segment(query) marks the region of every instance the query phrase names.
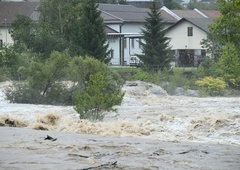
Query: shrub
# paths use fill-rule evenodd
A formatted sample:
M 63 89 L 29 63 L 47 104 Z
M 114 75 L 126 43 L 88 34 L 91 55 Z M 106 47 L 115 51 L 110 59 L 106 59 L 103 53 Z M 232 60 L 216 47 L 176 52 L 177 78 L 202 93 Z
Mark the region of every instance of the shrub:
M 205 88 L 207 92 L 209 92 L 210 95 L 221 95 L 227 86 L 225 82 L 220 78 L 215 78 L 208 76 L 210 77 L 205 77 L 202 79 L 196 81 L 196 84 L 200 87 L 201 87 Z
M 101 73 L 95 73 L 97 74 L 92 74 L 91 73 L 89 82 L 85 92 L 82 94 L 75 94 L 73 98 L 73 99 L 75 106 L 75 110 L 80 114 L 80 118 L 83 119 L 100 120 L 104 117 L 102 113 L 103 111 L 107 111 L 114 110 L 112 106 L 120 104 L 123 98 L 124 94 L 125 93 L 121 93 L 121 90 L 115 83 L 112 79 L 108 79 L 108 77 L 104 77 Z
M 134 75 L 134 79 L 137 80 L 148 82 L 153 82 L 154 77 L 153 79 L 154 76 L 151 74 L 147 72 L 142 71 L 139 71 Z
M 22 103 L 47 104 L 67 104 L 71 103 L 71 94 L 68 92 L 72 89 L 67 89 L 60 81 L 66 76 L 66 72 L 65 68 L 67 67 L 68 63 L 68 57 L 64 54 L 59 53 L 57 52 L 53 52 L 48 60 L 44 62 L 32 62 L 30 66 L 26 68 L 24 72 L 28 77 L 27 81 L 23 83 L 17 83 L 13 85 L 13 88 L 9 88 L 5 93 L 7 97 L 11 102 Z

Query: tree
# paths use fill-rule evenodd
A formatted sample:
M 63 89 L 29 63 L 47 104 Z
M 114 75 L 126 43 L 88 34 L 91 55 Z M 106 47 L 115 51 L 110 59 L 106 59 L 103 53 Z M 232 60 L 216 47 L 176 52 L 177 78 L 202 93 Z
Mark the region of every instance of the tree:
M 16 19 L 12 24 L 12 26 L 9 32 L 10 32 L 12 39 L 13 37 L 14 43 L 14 47 L 17 48 L 23 44 L 24 44 L 28 47 L 27 48 L 33 49 L 34 47 L 33 48 L 34 37 L 32 36 L 34 32 L 36 24 L 35 24 L 31 18 L 24 15 L 18 15 L 17 14 Z
M 121 93 L 119 88 L 113 88 L 114 84 L 110 81 L 104 76 L 100 73 L 96 73 L 90 75 L 89 83 L 86 90 L 83 95 L 79 94 L 74 95 L 75 110 L 80 114 L 80 118 L 85 119 L 99 120 L 103 119 L 102 111 L 107 111 L 114 110 L 112 106 L 121 104 L 124 94 L 125 93 Z
M 217 0 L 221 14 L 215 21 L 214 24 L 209 25 L 209 33 L 208 40 L 205 40 L 205 45 L 209 45 L 209 49 L 212 50 L 212 58 L 215 63 L 211 63 L 210 67 L 213 68 L 214 65 L 215 69 L 214 74 L 222 77 L 231 87 L 238 88 L 240 87 L 239 67 L 240 65 L 240 42 L 238 41 L 240 38 L 240 15 L 239 17 L 240 7 L 235 3 L 238 1 L 230 0 L 227 1 L 223 0 Z M 206 65 L 203 69 L 207 70 Z M 205 63 L 203 62 L 202 67 Z
M 218 41 L 223 44 L 227 43 L 228 42 L 233 43 L 237 48 L 238 50 L 240 47 L 240 41 L 239 43 L 240 35 L 240 18 L 239 14 L 240 10 L 240 7 L 235 5 L 235 1 L 233 0 L 226 1 L 224 0 L 218 0 L 219 8 L 219 9 L 221 13 L 220 17 L 218 17 L 215 21 L 215 23 L 209 26 L 210 28 L 210 33 L 214 40 Z
M 66 92 L 68 89 L 64 87 L 64 84 L 60 82 L 65 78 L 69 60 L 69 58 L 66 54 L 62 54 L 58 52 L 53 52 L 50 57 L 43 62 L 41 61 L 33 61 L 26 69 L 25 73 L 28 77 L 26 81 L 19 83 L 14 84 L 14 87 L 7 90 L 6 93 L 7 99 L 11 101 L 11 102 L 20 103 L 43 104 L 71 104 L 71 100 L 68 99 L 71 98 L 71 93 Z
M 178 3 L 173 0 L 163 0 L 163 5 L 167 7 L 169 9 L 183 9 L 183 7 Z
M 85 56 L 91 56 L 103 62 L 107 63 L 109 62 L 111 58 L 107 58 L 109 53 L 108 48 L 107 37 L 105 31 L 105 27 L 101 13 L 98 9 L 98 5 L 95 0 L 84 0 L 82 5 L 81 12 L 82 13 L 81 18 L 77 21 L 75 22 L 79 22 L 79 24 L 73 25 L 73 36 L 71 37 L 73 48 L 72 48 L 76 53 L 76 55 Z
M 190 1 L 187 6 L 187 10 L 188 9 L 192 10 L 196 8 L 196 9 L 203 10 L 218 10 L 218 6 L 216 2 L 214 1 L 216 0 L 210 0 L 210 2 L 208 3 L 200 2 L 196 0 L 190 0 Z
M 142 46 L 143 55 L 139 55 L 139 57 L 144 63 L 145 67 L 149 70 L 159 70 L 157 69 L 163 70 L 170 67 L 171 56 L 170 55 L 169 38 L 165 37 L 164 24 L 160 14 L 159 10 L 156 6 L 156 3 L 154 2 L 152 7 L 150 8 L 152 12 L 148 12 L 148 17 L 146 18 L 146 22 L 142 30 L 143 36 L 143 40 L 146 42 L 140 42 L 141 48 Z

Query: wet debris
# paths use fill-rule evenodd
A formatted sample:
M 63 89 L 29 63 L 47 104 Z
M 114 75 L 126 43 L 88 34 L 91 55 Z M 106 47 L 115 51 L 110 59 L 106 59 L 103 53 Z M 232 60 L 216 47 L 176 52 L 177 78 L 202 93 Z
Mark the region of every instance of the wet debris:
M 103 169 L 109 168 L 107 169 L 112 168 L 116 168 L 117 166 L 117 161 L 113 162 L 109 162 L 105 164 L 100 164 L 102 165 L 87 168 L 79 169 L 81 170 L 85 170 L 96 169 L 100 169 L 101 167 L 101 169 L 105 168 Z
M 192 152 L 198 152 L 206 154 L 210 154 L 208 153 L 210 152 L 206 151 L 194 149 L 192 149 L 190 150 L 178 153 L 179 154 L 186 154 Z
M 75 156 L 85 158 L 89 158 L 89 156 L 82 155 L 78 154 L 67 154 L 70 156 Z
M 55 141 L 58 139 L 56 138 L 54 138 L 48 135 L 46 136 L 48 137 L 44 138 L 44 140 L 48 140 Z

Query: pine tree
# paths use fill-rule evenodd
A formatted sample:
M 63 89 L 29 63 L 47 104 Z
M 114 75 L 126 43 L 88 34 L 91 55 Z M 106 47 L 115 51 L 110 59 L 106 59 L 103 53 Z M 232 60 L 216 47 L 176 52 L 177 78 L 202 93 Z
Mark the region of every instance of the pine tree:
M 165 37 L 164 24 L 160 14 L 159 10 L 156 5 L 156 3 L 153 3 L 152 7 L 150 8 L 151 10 L 152 11 L 148 12 L 148 17 L 146 18 L 146 22 L 142 30 L 143 36 L 143 40 L 145 41 L 140 42 L 141 47 L 142 45 L 143 55 L 139 55 L 139 58 L 143 61 L 145 66 L 147 70 L 163 70 L 170 67 L 170 63 L 171 59 L 170 54 L 169 40 L 171 40 L 167 37 Z
M 81 13 L 79 20 L 74 23 L 80 22 L 76 26 L 76 28 L 74 32 L 74 37 L 72 37 L 73 41 L 72 40 L 74 47 L 75 45 L 75 51 L 77 55 L 85 56 L 89 56 L 104 62 L 107 63 L 109 62 L 110 58 L 108 58 L 108 46 L 107 39 L 105 31 L 105 27 L 101 13 L 102 12 L 98 11 L 98 7 L 97 0 L 87 0 L 83 1 Z

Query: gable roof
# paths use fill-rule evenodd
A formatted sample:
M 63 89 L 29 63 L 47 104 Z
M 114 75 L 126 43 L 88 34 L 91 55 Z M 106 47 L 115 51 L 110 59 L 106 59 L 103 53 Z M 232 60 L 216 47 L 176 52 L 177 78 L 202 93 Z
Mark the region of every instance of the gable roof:
M 166 29 L 169 30 L 175 27 L 181 23 L 185 21 L 189 22 L 202 30 L 206 32 L 210 32 L 209 31 L 208 25 L 213 23 L 213 20 L 208 18 L 183 18 L 176 23 L 168 28 Z
M 147 16 L 147 12 L 140 8 L 138 8 L 134 6 L 128 5 L 110 4 L 102 4 L 100 3 L 98 8 L 102 13 L 103 11 L 105 18 L 107 15 L 112 17 L 119 21 L 126 22 L 145 22 L 145 17 Z
M 197 12 L 198 11 L 192 10 L 171 10 L 171 11 L 181 18 L 204 18 L 204 16 Z
M 204 14 L 209 18 L 213 18 L 212 19 L 219 17 L 221 15 L 220 11 L 216 11 L 206 10 L 198 10 L 200 11 Z
M 11 26 L 11 24 L 16 18 L 17 14 L 29 16 L 30 17 L 34 20 L 38 20 L 38 14 L 36 10 L 38 6 L 39 3 L 37 2 L 0 2 L 0 27 Z

